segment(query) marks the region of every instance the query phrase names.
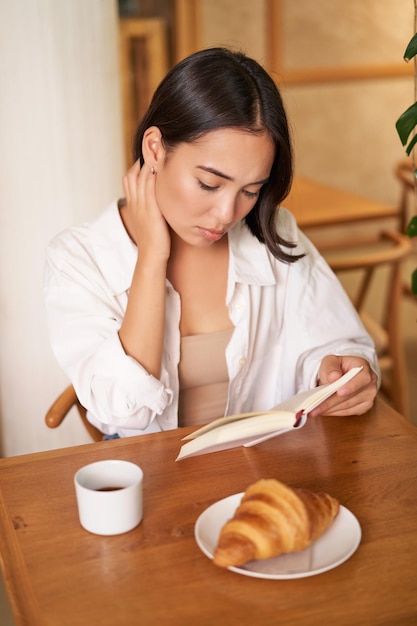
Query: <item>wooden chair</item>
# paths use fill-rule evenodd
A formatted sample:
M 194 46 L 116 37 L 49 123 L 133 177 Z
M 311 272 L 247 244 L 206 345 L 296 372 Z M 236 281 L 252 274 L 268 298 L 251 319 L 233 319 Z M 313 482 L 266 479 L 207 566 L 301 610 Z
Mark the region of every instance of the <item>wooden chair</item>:
M 408 412 L 407 377 L 403 344 L 400 329 L 400 310 L 402 290 L 402 262 L 409 253 L 411 246 L 410 239 L 401 233 L 394 231 L 386 231 L 371 239 L 353 243 L 348 246 L 335 243 L 330 250 L 328 248 L 322 251 L 329 264 L 336 273 L 354 272 L 355 279 L 347 290 L 367 330 L 375 341 L 382 377 L 381 390 L 397 411 L 406 416 Z M 371 289 L 377 275 L 384 266 L 387 277 L 379 276 L 378 295 L 381 295 L 381 282 L 385 283 L 385 296 L 379 310 L 375 305 Z M 370 303 L 374 310 L 370 312 Z
M 46 425 L 50 428 L 55 428 L 59 426 L 73 407 L 76 407 L 83 423 L 86 429 L 90 435 L 94 442 L 102 441 L 103 433 L 93 426 L 88 420 L 86 416 L 86 410 L 80 403 L 76 394 L 73 386 L 69 385 L 58 397 L 53 403 L 47 412 L 45 418 Z
M 416 197 L 416 179 L 414 175 L 414 168 L 410 157 L 399 161 L 395 166 L 394 172 L 396 177 L 400 184 L 400 192 L 399 209 L 401 221 L 400 224 L 401 233 L 405 231 L 417 204 Z

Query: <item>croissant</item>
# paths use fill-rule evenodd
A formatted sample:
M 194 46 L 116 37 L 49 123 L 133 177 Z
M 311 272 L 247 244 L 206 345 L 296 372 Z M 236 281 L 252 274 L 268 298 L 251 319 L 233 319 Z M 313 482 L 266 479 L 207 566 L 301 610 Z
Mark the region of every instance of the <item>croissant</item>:
M 303 488 L 292 488 L 274 479 L 262 479 L 248 487 L 232 519 L 228 520 L 221 530 L 213 560 L 215 564 L 221 567 L 239 566 L 249 561 L 274 557 L 287 553 L 303 550 L 320 537 L 333 521 L 339 510 L 339 501 L 324 492 L 316 493 Z

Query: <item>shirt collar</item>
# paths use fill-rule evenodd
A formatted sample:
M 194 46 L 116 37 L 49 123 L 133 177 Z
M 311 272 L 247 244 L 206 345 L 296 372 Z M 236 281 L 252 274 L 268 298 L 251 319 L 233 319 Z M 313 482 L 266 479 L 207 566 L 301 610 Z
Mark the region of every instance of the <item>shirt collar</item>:
M 261 286 L 275 285 L 289 270 L 288 264 L 278 261 L 269 251 L 266 245 L 261 244 L 244 223 L 240 221 L 229 233 L 229 272 L 226 303 L 231 303 L 236 283 L 243 283 Z M 284 208 L 280 208 L 276 215 L 276 228 L 284 240 L 295 242 L 295 247 L 286 249 L 286 253 L 295 254 L 305 253 L 304 247 L 299 241 L 299 234 L 295 220 L 291 213 Z
M 240 222 L 229 233 L 229 275 L 235 282 L 239 282 L 257 285 L 272 285 L 276 283 L 276 278 L 266 246 L 261 244 L 244 223 Z
M 114 201 L 99 217 L 90 224 L 92 246 L 96 260 L 108 283 L 114 295 L 123 293 L 130 288 L 137 257 L 137 247 L 130 238 L 123 224 L 118 207 L 117 201 Z M 261 286 L 276 284 L 277 278 L 272 263 L 271 257 L 267 250 L 266 246 L 261 244 L 244 223 L 240 222 L 228 233 L 229 243 L 229 269 L 227 301 L 230 301 L 236 283 L 243 283 Z

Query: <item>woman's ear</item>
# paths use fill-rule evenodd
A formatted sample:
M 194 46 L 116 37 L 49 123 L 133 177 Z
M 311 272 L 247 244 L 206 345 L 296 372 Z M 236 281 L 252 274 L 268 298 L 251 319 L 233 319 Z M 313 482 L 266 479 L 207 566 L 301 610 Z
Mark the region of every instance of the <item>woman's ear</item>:
M 166 153 L 162 141 L 162 134 L 158 127 L 152 126 L 145 131 L 142 142 L 142 152 L 145 163 L 150 167 L 154 167 L 155 170 L 164 162 Z

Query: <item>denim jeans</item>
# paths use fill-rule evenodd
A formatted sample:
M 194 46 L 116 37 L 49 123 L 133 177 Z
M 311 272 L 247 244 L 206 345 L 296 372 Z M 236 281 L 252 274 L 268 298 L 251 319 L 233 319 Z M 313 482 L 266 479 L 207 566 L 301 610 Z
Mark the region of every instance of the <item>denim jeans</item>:
M 102 441 L 104 441 L 117 439 L 121 438 L 120 437 L 117 433 L 112 435 L 111 434 L 107 434 L 103 435 Z

